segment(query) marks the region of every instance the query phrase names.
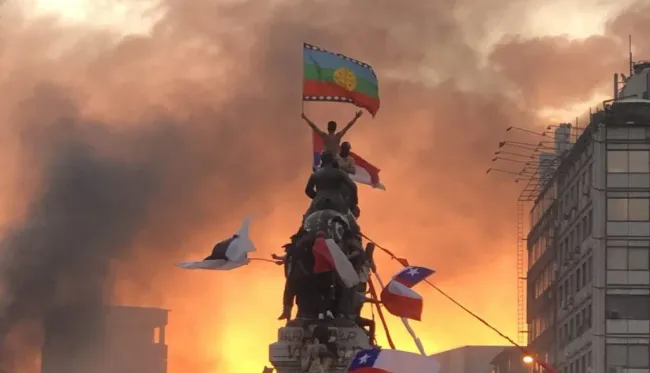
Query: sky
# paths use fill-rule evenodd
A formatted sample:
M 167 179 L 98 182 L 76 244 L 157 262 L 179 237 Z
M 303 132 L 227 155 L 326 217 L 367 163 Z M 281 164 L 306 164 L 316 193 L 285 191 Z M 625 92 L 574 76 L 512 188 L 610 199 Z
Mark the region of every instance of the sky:
M 38 349 L 43 340 L 36 325 L 62 307 L 70 310 L 69 325 L 90 325 L 99 318 L 98 304 L 107 303 L 161 307 L 172 310 L 168 330 L 169 372 L 249 372 L 261 370 L 280 323 L 283 272 L 275 265 L 260 262 L 227 274 L 178 270 L 173 263 L 204 257 L 215 241 L 233 233 L 244 216 L 253 214 L 252 236 L 261 258 L 277 252 L 296 229 L 309 202 L 303 191 L 311 163 L 310 132 L 300 119 L 301 45 L 304 41 L 369 62 L 379 74 L 382 107 L 375 119 L 366 113 L 348 134 L 354 150 L 381 168 L 387 192 L 360 187 L 361 227 L 368 236 L 414 263 L 437 269 L 433 279 L 443 290 L 511 336 L 516 337 L 516 199 L 521 187 L 508 178 L 485 174 L 499 141 L 506 139 L 506 127 L 517 126 L 542 131 L 547 125 L 574 119 L 610 96 L 613 72 L 627 72 L 627 39 L 632 33 L 636 57 L 650 59 L 650 44 L 640 36 L 650 32 L 650 6 L 641 2 L 568 0 L 563 1 L 447 0 L 343 0 L 336 2 L 284 0 L 144 0 L 90 1 L 8 0 L 0 9 L 0 135 L 0 285 L 0 359 L 10 371 L 37 372 Z M 417 288 L 425 300 L 423 320 L 413 325 L 429 354 L 468 344 L 506 344 L 502 339 L 429 288 Z M 357 108 L 343 104 L 305 103 L 304 111 L 318 123 L 349 121 Z M 398 348 L 415 351 L 415 346 L 397 318 L 389 321 Z M 381 276 L 391 276 L 400 267 L 385 257 L 378 258 Z M 87 343 L 94 335 L 79 326 L 70 336 Z

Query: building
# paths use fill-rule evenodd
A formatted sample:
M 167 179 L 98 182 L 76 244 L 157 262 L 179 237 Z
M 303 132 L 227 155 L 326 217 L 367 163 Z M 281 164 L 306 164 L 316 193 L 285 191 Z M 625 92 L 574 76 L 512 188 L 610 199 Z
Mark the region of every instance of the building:
M 530 218 L 531 227 L 527 237 L 528 258 L 527 285 L 528 348 L 564 373 L 638 373 L 650 371 L 650 103 L 650 63 L 634 63 L 631 76 L 623 79 L 624 87 L 618 90 L 618 73 L 615 78 L 614 99 L 604 103 L 603 108 L 590 116 L 590 123 L 570 147 L 556 147 L 557 161 L 550 176 L 540 179 L 539 192 L 532 208 Z
M 168 311 L 162 309 L 138 307 L 112 306 L 95 313 L 102 316 L 86 320 L 82 317 L 70 317 L 69 312 L 62 312 L 46 321 L 44 326 L 45 336 L 41 359 L 41 373 L 125 373 L 129 372 L 146 373 L 167 373 L 167 347 L 165 343 L 165 330 L 168 319 Z
M 492 373 L 528 373 L 528 366 L 524 365 L 522 353 L 518 347 L 506 347 L 494 357 L 490 363 L 492 367 Z
M 504 346 L 465 346 L 431 355 L 440 363 L 440 372 L 445 373 L 491 373 L 493 369 L 491 363 L 495 356 L 505 348 Z

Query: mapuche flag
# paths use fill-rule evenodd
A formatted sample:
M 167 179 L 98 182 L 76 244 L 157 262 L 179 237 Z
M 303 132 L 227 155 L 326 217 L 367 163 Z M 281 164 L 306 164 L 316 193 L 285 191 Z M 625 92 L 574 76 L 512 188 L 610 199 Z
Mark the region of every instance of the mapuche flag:
M 334 53 L 312 45 L 304 43 L 303 52 L 304 66 L 303 101 L 315 101 L 348 102 L 367 110 L 374 117 L 380 106 L 377 77 L 372 67 L 366 63 L 357 60 L 338 53 Z

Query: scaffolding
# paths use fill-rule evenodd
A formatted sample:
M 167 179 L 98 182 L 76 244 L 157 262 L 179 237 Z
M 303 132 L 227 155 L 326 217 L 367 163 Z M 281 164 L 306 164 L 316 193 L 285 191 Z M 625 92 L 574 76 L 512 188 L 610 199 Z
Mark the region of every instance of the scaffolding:
M 527 304 L 526 299 L 527 277 L 527 233 L 530 229 L 530 220 L 525 218 L 525 213 L 537 201 L 540 194 L 546 187 L 559 163 L 560 159 L 559 157 L 553 160 L 543 174 L 541 173 L 539 167 L 527 181 L 526 185 L 519 195 L 517 202 L 517 241 L 516 245 L 517 253 L 517 318 L 518 344 L 526 345 L 528 341 L 527 335 L 528 335 L 526 315 L 526 310 Z
M 526 296 L 525 255 L 524 219 L 524 201 L 518 200 L 517 205 L 517 340 L 520 345 L 527 345 L 526 301 L 525 296 Z

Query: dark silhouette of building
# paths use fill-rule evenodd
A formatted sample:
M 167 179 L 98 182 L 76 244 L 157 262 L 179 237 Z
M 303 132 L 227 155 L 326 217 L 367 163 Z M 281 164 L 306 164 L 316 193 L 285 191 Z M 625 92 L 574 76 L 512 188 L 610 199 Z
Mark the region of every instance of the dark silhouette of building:
M 167 373 L 167 346 L 165 342 L 165 330 L 168 320 L 168 310 L 139 307 L 113 306 L 98 310 L 92 317 L 72 317 L 62 310 L 59 315 L 50 317 L 44 324 L 45 340 L 42 351 L 41 373 Z
M 489 362 L 492 367 L 492 373 L 528 373 L 528 367 L 523 362 L 523 357 L 521 351 L 516 347 L 506 347 Z

